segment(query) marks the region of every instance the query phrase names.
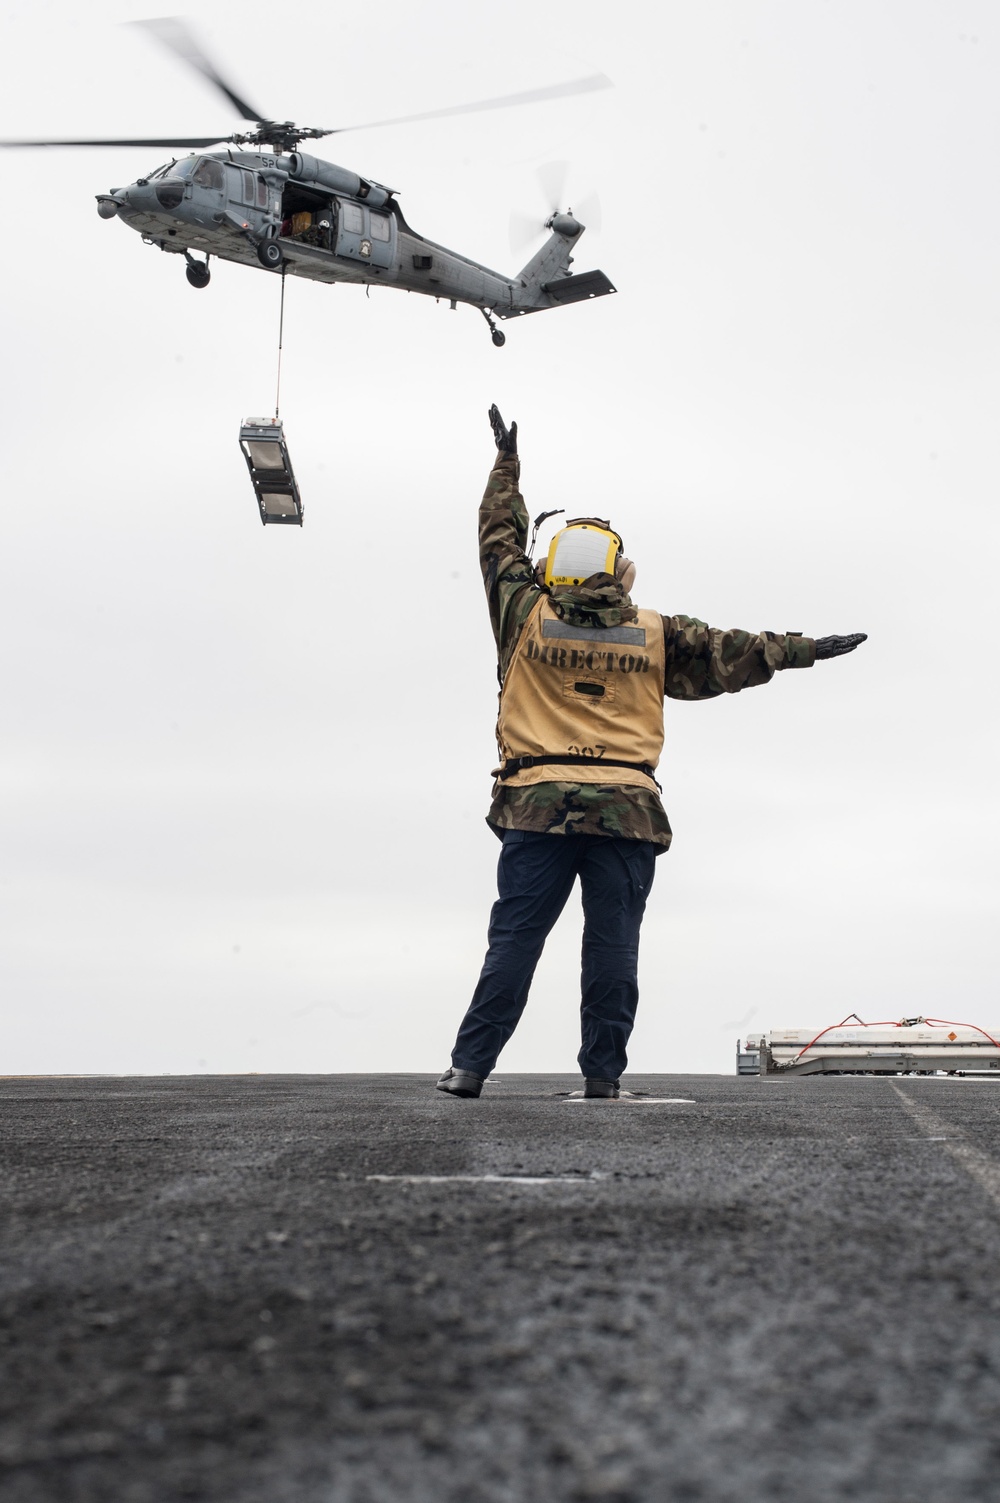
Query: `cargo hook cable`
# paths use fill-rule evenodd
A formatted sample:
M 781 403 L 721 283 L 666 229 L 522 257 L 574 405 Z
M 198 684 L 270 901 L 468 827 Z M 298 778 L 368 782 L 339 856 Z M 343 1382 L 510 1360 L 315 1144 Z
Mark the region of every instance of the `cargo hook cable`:
M 286 273 L 283 265 L 281 272 L 281 283 L 278 348 L 277 359 L 276 399 L 275 412 L 275 419 L 279 419 L 281 369 L 283 340 L 283 327 L 285 296 L 285 281 Z

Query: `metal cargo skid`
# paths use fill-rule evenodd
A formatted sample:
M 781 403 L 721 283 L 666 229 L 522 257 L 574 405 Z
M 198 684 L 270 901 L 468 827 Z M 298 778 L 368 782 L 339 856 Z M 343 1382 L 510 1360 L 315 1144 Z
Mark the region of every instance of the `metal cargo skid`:
M 762 1076 L 832 1074 L 983 1074 L 996 1073 L 1000 1079 L 1000 1030 L 920 1017 L 868 1024 L 856 1019 L 815 1032 L 809 1029 L 777 1029 L 749 1035 L 737 1043 L 737 1074 Z

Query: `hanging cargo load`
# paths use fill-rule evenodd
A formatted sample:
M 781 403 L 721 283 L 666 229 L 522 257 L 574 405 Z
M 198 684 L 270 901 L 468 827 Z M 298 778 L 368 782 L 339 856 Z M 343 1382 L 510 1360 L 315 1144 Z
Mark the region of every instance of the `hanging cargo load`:
M 246 460 L 263 524 L 274 523 L 303 525 L 303 509 L 280 419 L 276 418 L 255 417 L 245 419 L 240 430 L 240 446 Z

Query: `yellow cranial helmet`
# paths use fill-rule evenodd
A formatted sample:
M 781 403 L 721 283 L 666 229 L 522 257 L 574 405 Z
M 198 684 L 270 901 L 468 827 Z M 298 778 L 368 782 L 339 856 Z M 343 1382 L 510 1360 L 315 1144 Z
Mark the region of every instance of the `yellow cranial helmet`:
M 596 573 L 616 574 L 616 558 L 622 553 L 622 541 L 619 535 L 610 528 L 609 522 L 595 518 L 573 519 L 551 539 L 545 567 L 544 580 L 547 587 L 578 585 Z

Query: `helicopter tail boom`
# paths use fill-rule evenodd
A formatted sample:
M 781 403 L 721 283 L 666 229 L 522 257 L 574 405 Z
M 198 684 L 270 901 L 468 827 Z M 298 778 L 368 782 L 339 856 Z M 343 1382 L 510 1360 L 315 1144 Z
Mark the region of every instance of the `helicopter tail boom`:
M 571 263 L 573 246 L 584 232 L 584 227 L 567 216 L 558 216 L 566 222 L 566 227 L 552 225 L 553 233 L 541 248 L 518 273 L 515 280 L 521 283 L 525 289 L 540 288 L 544 281 L 562 273 L 566 274 Z M 574 226 L 572 234 L 566 232 L 570 225 Z
M 504 319 L 613 293 L 617 290 L 602 271 L 594 271 L 572 275 L 569 270 L 573 258 L 571 252 L 584 231 L 584 226 L 568 214 L 556 214 L 547 223 L 554 233 L 514 278 L 512 306 L 509 310 L 497 308 L 496 315 Z

